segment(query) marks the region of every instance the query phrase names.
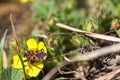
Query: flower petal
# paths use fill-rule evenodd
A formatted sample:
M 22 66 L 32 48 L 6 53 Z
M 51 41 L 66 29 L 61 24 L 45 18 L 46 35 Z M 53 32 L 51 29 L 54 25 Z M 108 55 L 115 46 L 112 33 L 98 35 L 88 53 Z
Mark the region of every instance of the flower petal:
M 13 58 L 13 67 L 17 69 L 21 69 L 22 68 L 22 64 L 18 55 L 15 55 Z M 22 57 L 23 61 L 27 60 L 25 57 Z M 24 65 L 28 65 L 28 62 L 26 62 L 28 61 L 24 62 Z
M 34 62 L 34 63 L 29 65 L 25 67 L 25 71 L 28 76 L 32 77 L 36 77 L 42 69 L 44 66 L 42 62 Z
M 26 3 L 30 0 L 20 0 L 21 3 Z
M 44 44 L 44 42 L 39 42 L 38 46 L 38 50 L 44 49 L 43 50 L 43 52 L 47 53 L 47 50 Z
M 32 50 L 37 49 L 37 41 L 36 43 L 35 39 L 31 38 L 27 40 L 27 44 L 28 50 Z
M 33 2 L 32 3 L 36 1 L 37 0 L 20 0 L 21 3 Z

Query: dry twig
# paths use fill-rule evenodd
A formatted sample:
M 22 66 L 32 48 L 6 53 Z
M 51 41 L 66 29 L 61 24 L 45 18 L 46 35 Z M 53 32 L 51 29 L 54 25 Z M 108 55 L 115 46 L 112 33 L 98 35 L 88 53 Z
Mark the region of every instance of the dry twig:
M 12 15 L 13 14 L 10 14 L 10 18 L 12 30 L 14 38 L 14 40 L 15 38 L 16 46 L 19 54 L 21 52 L 20 49 L 19 43 L 16 33 L 13 22 Z
M 114 70 L 113 71 L 106 74 L 102 76 L 99 76 L 101 77 L 94 79 L 97 80 L 113 80 L 113 78 L 117 77 L 118 74 L 120 74 L 120 68 L 118 68 Z M 109 77 L 108 78 L 108 76 L 109 76 Z
M 100 34 L 89 32 L 88 32 L 74 28 L 66 25 L 65 24 L 57 23 L 56 25 L 62 28 L 73 31 L 78 32 L 90 37 L 101 39 L 115 42 L 120 42 L 120 38 L 118 38 L 110 36 Z
M 15 40 L 18 53 L 18 55 L 22 64 L 23 68 L 24 76 L 24 80 L 26 80 L 26 76 L 25 71 L 24 64 L 20 54 L 21 54 L 20 46 L 19 43 L 16 33 L 13 22 L 12 15 L 13 14 L 10 14 L 10 18 L 11 24 L 13 35 Z

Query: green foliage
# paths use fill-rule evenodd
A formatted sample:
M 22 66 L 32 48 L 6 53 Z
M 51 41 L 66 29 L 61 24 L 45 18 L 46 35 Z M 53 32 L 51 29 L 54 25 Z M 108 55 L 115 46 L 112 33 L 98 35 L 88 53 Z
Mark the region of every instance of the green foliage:
M 98 32 L 98 27 L 99 29 L 98 24 L 96 21 L 92 20 L 87 20 L 89 21 L 85 21 L 85 23 L 83 29 L 84 30 L 88 32 Z
M 120 23 L 119 25 L 120 21 L 120 18 L 117 18 L 117 17 L 113 19 L 111 23 L 111 31 L 113 28 L 119 37 L 120 37 Z
M 3 50 L 5 41 L 6 33 L 7 35 L 7 30 L 6 30 L 1 40 L 0 45 L 0 80 L 2 80 L 3 72 L 4 71 L 3 68 Z
M 81 36 L 80 35 L 76 35 L 71 37 L 73 38 L 70 40 L 73 44 L 74 45 L 78 47 L 83 47 L 90 44 L 89 41 L 89 39 Z
M 80 29 L 84 30 L 88 32 L 103 33 L 104 33 L 110 30 L 115 30 L 117 35 L 119 36 L 120 34 L 120 29 L 115 29 L 113 26 L 114 19 L 116 16 L 118 20 L 120 15 L 120 9 L 119 5 L 120 1 L 118 0 L 110 0 L 100 1 L 96 0 L 90 1 L 89 0 L 85 2 L 86 5 L 90 5 L 90 8 L 82 8 L 78 6 L 81 6 L 76 3 L 79 1 L 71 0 L 60 0 L 62 1 L 56 0 L 47 0 L 39 1 L 39 0 L 34 3 L 33 2 L 32 8 L 35 14 L 34 15 L 35 19 L 42 23 L 41 24 L 46 30 L 46 32 L 49 38 L 47 39 L 46 40 L 48 47 L 48 58 L 53 58 L 62 55 L 61 53 L 65 53 L 75 49 L 77 48 L 84 47 L 87 45 L 90 45 L 97 44 L 97 42 L 95 42 L 85 36 L 84 37 L 80 35 L 75 33 L 75 34 L 70 31 L 66 30 L 56 27 L 55 23 L 56 24 L 58 22 L 72 26 L 78 29 Z M 51 37 L 52 33 L 54 35 Z M 119 25 L 119 19 L 118 22 L 117 22 Z M 61 60 L 63 60 L 62 58 Z M 91 42 L 92 41 L 92 44 Z M 58 59 L 59 61 L 59 58 Z
M 67 24 L 72 22 L 73 23 L 69 25 L 80 26 L 81 26 L 83 22 L 84 22 L 82 17 L 80 17 L 78 12 L 75 6 L 75 4 L 74 0 L 66 1 L 66 2 L 63 0 L 60 2 L 56 0 L 49 0 L 47 1 L 36 1 L 32 6 L 32 8 L 35 13 L 35 19 L 38 19 L 44 22 L 48 22 L 46 23 L 50 25 L 48 26 L 55 26 L 54 24 L 57 22 L 67 23 Z M 76 22 L 80 21 L 79 22 L 79 23 Z M 60 4 L 62 5 L 59 5 Z
M 3 75 L 3 76 L 2 80 L 22 80 L 23 77 L 22 72 L 21 70 L 17 70 L 12 67 L 8 67 L 8 68 L 4 70 Z
M 3 50 L 6 36 L 7 32 L 7 29 L 4 34 L 2 40 L 1 38 L 0 47 L 0 80 L 22 80 L 22 75 L 20 69 L 19 71 L 14 69 L 11 67 L 9 67 L 6 69 L 3 68 L 3 57 L 2 53 L 3 55 Z
M 32 7 L 35 12 L 36 12 L 35 17 L 37 19 L 42 19 L 43 20 L 47 18 L 52 14 L 56 13 L 56 8 L 54 6 L 54 1 L 52 0 L 45 1 L 44 3 L 38 0 L 35 4 L 34 3 Z
M 50 34 L 55 32 L 56 34 L 57 35 L 53 36 L 57 38 L 52 38 L 47 40 L 48 44 L 49 43 L 51 39 L 52 40 L 52 44 L 56 47 L 54 49 L 51 47 L 48 48 L 51 50 L 49 50 L 52 57 L 54 57 L 58 55 L 61 55 L 59 51 L 59 50 L 64 52 L 66 51 L 74 48 L 72 45 L 71 47 L 72 43 L 71 44 L 70 40 L 72 37 L 70 32 L 70 34 L 66 34 L 68 31 L 68 33 L 71 31 L 64 30 L 57 27 L 56 27 L 55 23 L 59 22 L 71 25 L 72 26 L 74 26 L 80 29 L 82 29 L 82 26 L 84 23 L 85 18 L 81 17 L 78 12 L 77 10 L 75 1 L 73 0 L 66 1 L 62 0 L 63 1 L 55 0 L 49 0 L 47 1 L 36 1 L 32 6 L 32 8 L 35 13 L 34 15 L 36 20 L 39 20 L 42 24 L 43 22 L 43 24 L 47 31 L 45 32 L 50 33 L 47 35 L 51 35 Z M 58 34 L 63 32 L 64 33 L 65 31 L 65 34 L 60 35 Z

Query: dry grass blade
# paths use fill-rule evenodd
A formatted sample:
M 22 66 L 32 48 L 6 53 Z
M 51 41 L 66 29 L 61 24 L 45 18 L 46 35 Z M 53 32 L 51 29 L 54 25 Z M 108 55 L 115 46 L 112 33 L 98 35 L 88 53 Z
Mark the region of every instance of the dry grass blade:
M 12 16 L 12 14 L 10 14 L 10 19 L 12 30 L 14 38 L 16 43 L 16 48 L 17 46 L 18 53 L 20 53 L 19 41 L 18 40 L 14 26 Z
M 13 23 L 12 14 L 10 14 L 11 28 L 12 26 L 13 35 L 15 40 L 18 53 L 18 55 L 22 64 L 23 68 L 22 67 L 24 74 L 24 80 L 26 80 L 26 76 L 25 71 L 24 64 L 20 54 L 21 52 L 18 39 L 16 33 Z
M 7 62 L 7 58 L 6 53 L 7 52 L 3 51 L 3 65 L 4 69 L 7 69 L 7 65 L 8 67 Z
M 115 42 L 120 42 L 120 38 L 118 38 L 110 36 L 100 34 L 88 32 L 74 28 L 66 25 L 65 24 L 57 23 L 56 25 L 62 28 L 73 31 L 78 32 L 90 37 L 101 39 Z

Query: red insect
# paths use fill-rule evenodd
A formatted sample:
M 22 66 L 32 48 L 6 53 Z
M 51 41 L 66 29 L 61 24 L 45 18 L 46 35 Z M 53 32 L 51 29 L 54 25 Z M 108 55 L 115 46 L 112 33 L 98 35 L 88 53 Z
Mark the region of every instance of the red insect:
M 46 52 L 45 54 L 42 48 L 41 50 L 29 50 L 24 53 L 24 57 L 26 57 L 30 62 L 31 63 L 35 62 L 42 61 L 46 60 L 47 56 Z

